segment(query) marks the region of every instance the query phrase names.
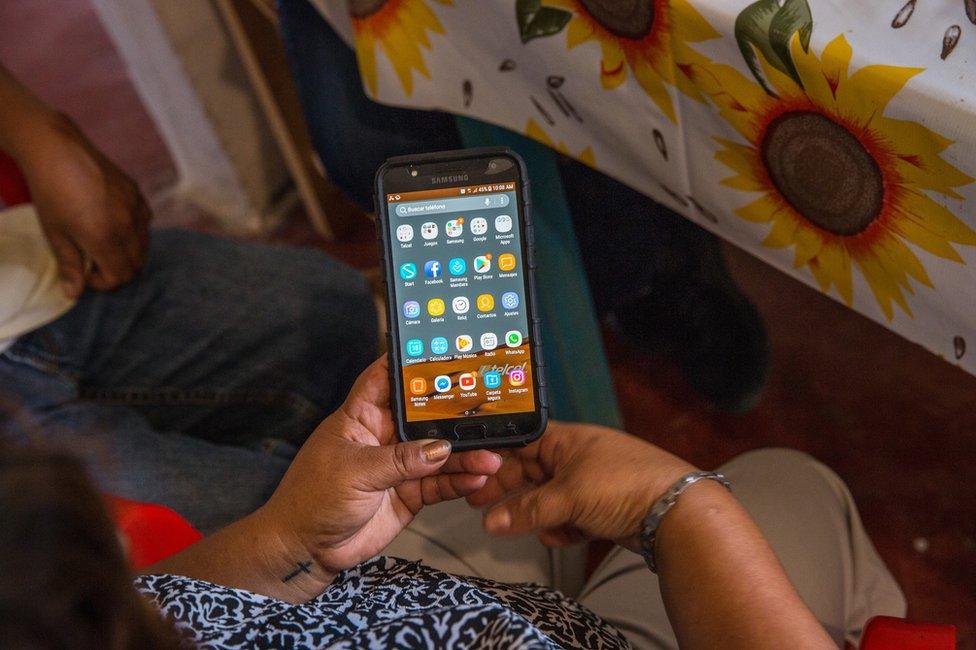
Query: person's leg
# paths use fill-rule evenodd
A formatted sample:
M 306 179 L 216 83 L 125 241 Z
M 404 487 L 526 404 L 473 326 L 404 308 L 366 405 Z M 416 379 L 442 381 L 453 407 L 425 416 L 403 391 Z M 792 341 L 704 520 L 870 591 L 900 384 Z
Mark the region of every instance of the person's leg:
M 412 523 L 383 550 L 382 555 L 422 561 L 429 566 L 457 575 L 472 575 L 509 583 L 529 582 L 558 587 L 564 579 L 560 572 L 560 564 L 552 551 L 546 548 L 533 536 L 514 538 L 489 538 L 482 528 L 482 513 L 472 508 L 462 499 L 424 508 Z
M 278 0 L 280 23 L 288 61 L 296 84 L 314 147 L 333 182 L 364 208 L 371 210 L 374 174 L 387 157 L 460 148 L 461 144 L 453 117 L 441 112 L 406 109 L 381 105 L 368 98 L 363 89 L 355 53 L 331 27 L 308 0 Z
M 905 616 L 906 606 L 903 594 L 875 550 L 862 525 L 852 497 L 840 478 L 824 465 L 802 453 L 782 448 L 749 452 L 732 460 L 719 469 L 732 481 L 734 492 L 770 543 L 800 595 L 839 646 L 847 639 L 856 644 L 867 620 L 874 615 Z M 618 548 L 614 550 L 592 576 L 580 597 L 581 602 L 624 633 L 636 648 L 677 648 L 677 643 L 666 615 L 657 580 L 638 555 Z
M 599 316 L 609 316 L 626 341 L 643 352 L 674 358 L 691 384 L 704 398 L 724 409 L 737 412 L 753 407 L 765 382 L 768 366 L 768 348 L 763 324 L 756 309 L 736 287 L 725 265 L 719 238 L 643 194 L 595 170 L 563 156 L 560 169 L 593 299 Z
M 341 404 L 357 375 L 375 358 L 377 333 L 374 305 L 364 277 L 317 251 L 239 242 L 191 232 L 166 230 L 155 232 L 146 268 L 134 281 L 111 293 L 87 292 L 75 308 L 60 319 L 18 340 L 8 353 L 14 360 L 40 361 L 77 382 L 80 398 L 94 403 L 129 406 L 140 411 L 157 431 L 176 431 L 221 444 L 256 446 L 268 439 L 282 439 L 298 447 L 317 423 Z
M 75 455 L 87 466 L 100 492 L 139 501 L 170 506 L 202 532 L 209 533 L 249 513 L 264 503 L 273 491 L 288 465 L 288 460 L 275 454 L 216 444 L 179 434 L 155 431 L 145 417 L 128 406 L 107 406 L 79 400 L 76 382 L 68 375 L 41 369 L 42 362 L 28 363 L 0 354 L 0 443 L 63 451 Z

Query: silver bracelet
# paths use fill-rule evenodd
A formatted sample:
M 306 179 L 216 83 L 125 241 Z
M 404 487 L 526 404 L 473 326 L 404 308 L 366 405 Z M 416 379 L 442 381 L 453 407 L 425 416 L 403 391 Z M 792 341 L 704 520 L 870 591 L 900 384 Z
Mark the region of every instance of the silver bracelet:
M 640 542 L 641 554 L 652 572 L 657 573 L 657 565 L 655 557 L 655 545 L 658 528 L 663 518 L 674 505 L 682 492 L 697 482 L 704 479 L 714 480 L 725 486 L 728 490 L 732 490 L 731 484 L 723 474 L 705 471 L 697 471 L 686 474 L 675 482 L 654 504 L 644 520 L 640 536 Z

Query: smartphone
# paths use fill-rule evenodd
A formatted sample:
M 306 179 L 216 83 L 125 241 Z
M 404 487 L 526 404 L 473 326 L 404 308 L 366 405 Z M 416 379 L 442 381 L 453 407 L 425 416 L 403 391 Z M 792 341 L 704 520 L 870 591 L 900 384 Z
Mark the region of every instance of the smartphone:
M 525 445 L 541 436 L 546 427 L 548 409 L 534 285 L 535 256 L 525 165 L 517 154 L 507 148 L 485 148 L 390 158 L 376 173 L 376 197 L 380 250 L 387 291 L 388 339 L 392 410 L 400 438 L 405 441 L 429 438 L 451 439 L 455 449 Z

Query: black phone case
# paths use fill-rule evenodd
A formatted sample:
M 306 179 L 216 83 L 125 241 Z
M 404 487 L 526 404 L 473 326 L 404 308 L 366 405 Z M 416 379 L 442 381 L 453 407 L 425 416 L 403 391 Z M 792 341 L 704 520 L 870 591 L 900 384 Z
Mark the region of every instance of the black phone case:
M 518 197 L 523 217 L 527 264 L 526 280 L 532 314 L 529 323 L 535 343 L 533 350 L 533 371 L 540 421 L 537 431 L 511 437 L 496 437 L 477 440 L 453 440 L 452 445 L 455 450 L 525 446 L 541 437 L 547 427 L 549 406 L 536 293 L 535 275 L 536 263 L 534 231 L 531 216 L 530 186 L 524 161 L 516 152 L 506 147 L 483 147 L 440 152 L 392 157 L 386 160 L 376 172 L 374 183 L 374 211 L 377 216 L 377 235 L 387 306 L 387 343 L 389 363 L 389 378 L 391 390 L 390 404 L 398 436 L 403 441 L 408 441 L 403 428 L 405 414 L 401 411 L 400 397 L 403 390 L 401 362 L 396 351 L 400 349 L 399 335 L 396 330 L 395 307 L 396 302 L 393 285 L 390 281 L 392 246 L 389 234 L 388 217 L 382 207 L 385 194 L 382 185 L 383 174 L 390 167 L 416 163 L 449 162 L 499 155 L 512 157 L 518 165 L 522 189 Z

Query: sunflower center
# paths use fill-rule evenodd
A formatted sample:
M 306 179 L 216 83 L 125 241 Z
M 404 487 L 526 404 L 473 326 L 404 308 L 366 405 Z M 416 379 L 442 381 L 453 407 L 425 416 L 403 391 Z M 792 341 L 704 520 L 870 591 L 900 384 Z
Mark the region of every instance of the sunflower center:
M 590 15 L 609 31 L 619 36 L 630 39 L 642 39 L 650 33 L 654 20 L 654 0 L 579 0 Z
M 361 19 L 365 18 L 381 9 L 386 4 L 388 0 L 347 0 L 349 13 L 355 18 Z
M 884 180 L 877 162 L 858 139 L 844 127 L 818 113 L 805 111 L 784 113 L 769 125 L 761 145 L 761 156 L 775 186 L 791 205 L 804 217 L 822 229 L 838 235 L 851 236 L 862 232 L 877 218 L 883 207 Z

